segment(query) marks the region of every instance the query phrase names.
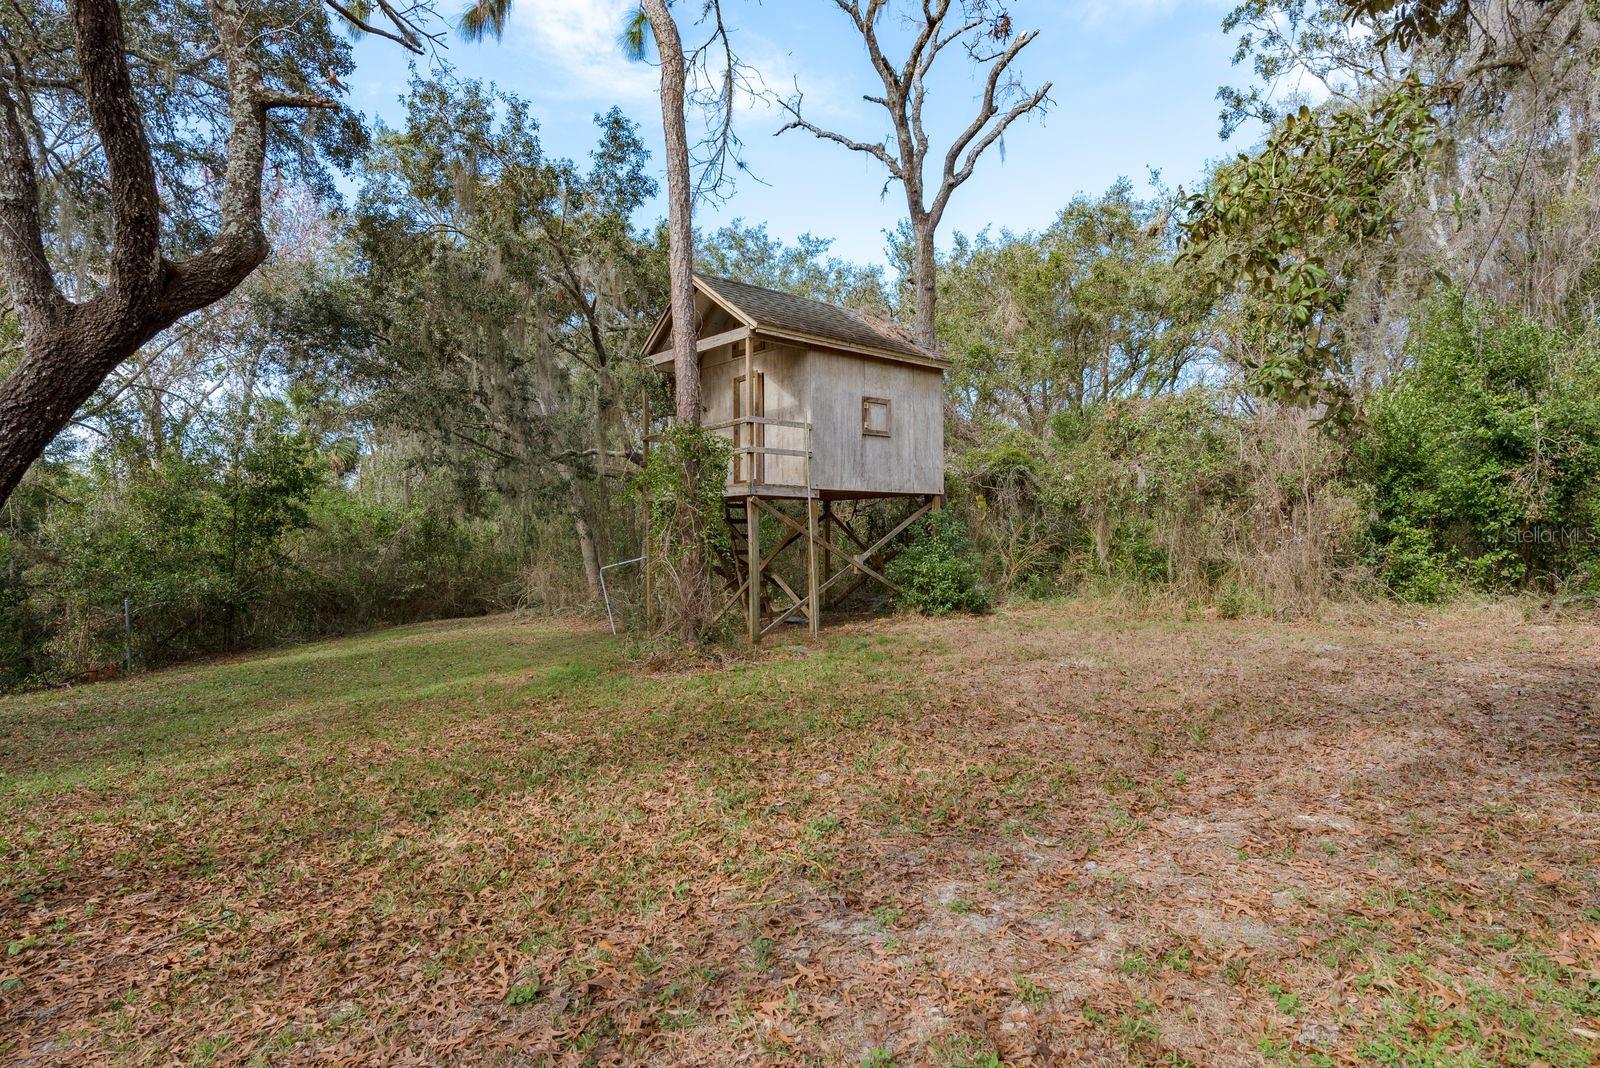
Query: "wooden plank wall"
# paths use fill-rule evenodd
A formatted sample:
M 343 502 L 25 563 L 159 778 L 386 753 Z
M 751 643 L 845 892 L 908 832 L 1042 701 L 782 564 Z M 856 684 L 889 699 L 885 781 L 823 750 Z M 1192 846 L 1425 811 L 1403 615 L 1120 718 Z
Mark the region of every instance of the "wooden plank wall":
M 762 374 L 766 418 L 804 422 L 807 418 L 807 366 L 803 350 L 769 343 L 767 348 L 754 354 L 754 369 Z M 705 423 L 716 424 L 733 418 L 733 381 L 744 373 L 743 342 L 712 349 L 702 357 L 702 393 Z M 765 483 L 774 485 L 801 486 L 805 484 L 804 458 L 768 455 L 765 459 Z M 805 447 L 805 432 L 794 428 L 766 427 L 765 445 L 771 448 L 801 450 Z
M 943 379 L 940 371 L 821 350 L 808 350 L 806 357 L 811 396 L 815 482 L 820 489 L 867 494 L 939 494 L 944 492 L 943 433 Z M 891 434 L 885 438 L 862 434 L 862 397 L 887 398 L 890 402 Z

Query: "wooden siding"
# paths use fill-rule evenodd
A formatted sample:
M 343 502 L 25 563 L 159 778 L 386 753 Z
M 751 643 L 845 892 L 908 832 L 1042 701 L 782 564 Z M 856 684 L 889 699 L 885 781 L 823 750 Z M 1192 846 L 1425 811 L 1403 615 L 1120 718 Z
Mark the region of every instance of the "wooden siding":
M 765 418 L 812 423 L 812 485 L 825 493 L 860 496 L 944 493 L 943 376 L 939 370 L 823 349 L 803 349 L 757 340 L 752 366 L 761 376 Z M 744 374 L 744 341 L 712 348 L 700 357 L 705 422 L 716 425 L 734 419 L 733 382 Z M 807 475 L 803 457 L 767 456 L 762 460 L 762 485 L 804 487 Z M 885 437 L 863 432 L 863 401 L 870 398 L 889 401 L 889 432 Z M 765 426 L 757 443 L 770 448 L 802 450 L 806 444 L 803 430 Z M 732 439 L 732 429 L 721 432 Z
M 943 380 L 941 371 L 812 348 L 806 354 L 813 438 L 815 486 L 824 491 L 860 494 L 937 494 L 944 493 Z M 889 436 L 863 434 L 862 409 L 864 397 L 889 400 Z
M 765 409 L 762 414 L 769 418 L 802 422 L 807 420 L 807 370 L 804 351 L 768 344 L 765 350 L 754 352 L 753 367 L 762 377 Z M 701 362 L 703 418 L 708 425 L 733 420 L 733 381 L 745 373 L 743 342 L 712 350 L 704 355 Z M 766 456 L 764 460 L 764 480 L 767 485 L 805 486 L 805 462 L 802 457 Z M 770 448 L 801 450 L 805 447 L 803 430 L 783 427 L 766 427 L 764 445 Z M 732 436 L 732 431 L 723 431 L 726 436 Z

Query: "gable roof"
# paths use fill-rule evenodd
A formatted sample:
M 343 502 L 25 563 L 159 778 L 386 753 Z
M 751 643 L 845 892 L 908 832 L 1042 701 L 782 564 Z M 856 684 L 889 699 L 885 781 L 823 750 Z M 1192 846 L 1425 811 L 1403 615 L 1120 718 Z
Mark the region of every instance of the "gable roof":
M 920 347 L 888 323 L 877 323 L 849 309 L 733 280 L 698 273 L 694 277 L 695 288 L 749 328 L 752 334 L 818 343 L 822 347 L 837 348 L 886 359 L 942 367 L 947 364 L 943 357 Z M 670 319 L 670 308 L 658 321 L 644 348 L 648 354 L 662 341 Z

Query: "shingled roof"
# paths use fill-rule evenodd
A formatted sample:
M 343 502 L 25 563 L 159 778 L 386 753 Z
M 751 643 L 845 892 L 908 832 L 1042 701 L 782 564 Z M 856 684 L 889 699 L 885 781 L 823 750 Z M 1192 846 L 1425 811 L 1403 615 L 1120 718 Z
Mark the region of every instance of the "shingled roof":
M 892 324 L 874 321 L 854 311 L 845 308 L 746 283 L 697 273 L 695 287 L 749 325 L 753 333 L 777 336 L 793 335 L 850 350 L 911 362 L 945 364 L 943 357 L 921 348 Z M 651 335 L 651 346 L 660 340 L 670 316 L 664 315 Z

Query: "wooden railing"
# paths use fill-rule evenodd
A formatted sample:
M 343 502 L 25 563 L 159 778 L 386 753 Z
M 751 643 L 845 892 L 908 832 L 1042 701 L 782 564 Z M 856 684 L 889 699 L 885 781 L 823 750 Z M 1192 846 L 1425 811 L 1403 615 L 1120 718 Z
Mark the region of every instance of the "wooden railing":
M 813 496 L 811 423 L 755 416 L 738 418 L 705 426 L 710 431 L 733 430 L 734 446 L 726 486 L 731 489 L 741 485 L 751 494 L 763 486 L 774 485 L 803 490 L 807 497 Z M 801 457 L 805 460 L 803 484 L 773 483 L 766 480 L 757 457 Z M 757 445 L 758 428 L 764 429 L 770 427 L 802 431 L 804 448 L 799 449 L 770 447 L 762 443 Z M 744 477 L 736 477 L 742 472 Z

